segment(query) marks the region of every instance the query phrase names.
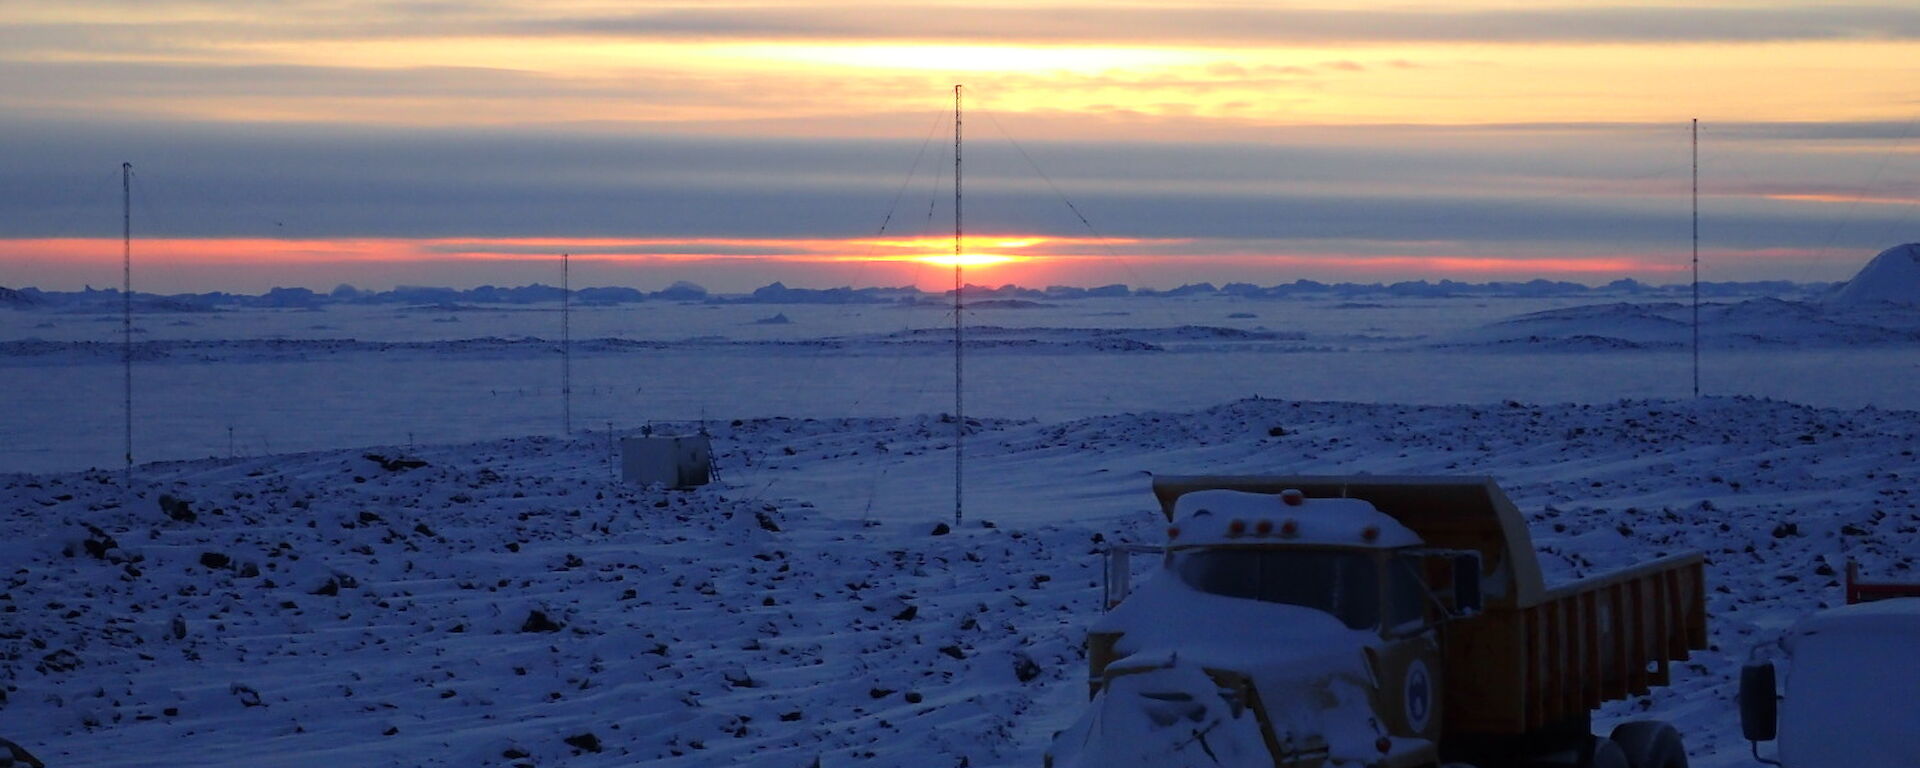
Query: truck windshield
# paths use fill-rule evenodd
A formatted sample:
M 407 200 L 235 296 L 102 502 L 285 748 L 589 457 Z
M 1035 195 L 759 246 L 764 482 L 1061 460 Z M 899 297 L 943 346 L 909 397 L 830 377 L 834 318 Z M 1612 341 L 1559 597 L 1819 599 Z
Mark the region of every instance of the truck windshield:
M 1378 577 L 1372 558 L 1361 552 L 1294 550 L 1203 550 L 1189 553 L 1175 564 L 1178 574 L 1189 585 L 1204 592 L 1230 597 L 1304 606 L 1332 614 L 1353 629 L 1369 629 L 1378 626 Z

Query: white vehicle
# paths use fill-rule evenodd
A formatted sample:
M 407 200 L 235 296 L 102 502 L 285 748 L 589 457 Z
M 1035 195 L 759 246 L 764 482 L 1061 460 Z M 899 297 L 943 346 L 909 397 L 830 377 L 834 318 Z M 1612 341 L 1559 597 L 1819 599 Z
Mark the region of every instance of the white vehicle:
M 1740 695 L 1742 728 L 1760 762 L 1791 768 L 1912 768 L 1920 765 L 1920 585 L 1858 584 L 1850 565 L 1848 595 L 1853 604 L 1816 613 L 1801 620 L 1779 641 L 1780 664 L 1763 660 L 1743 668 Z M 1759 742 L 1775 741 L 1776 758 L 1762 757 Z M 1776 686 L 1776 669 L 1784 673 L 1784 691 Z

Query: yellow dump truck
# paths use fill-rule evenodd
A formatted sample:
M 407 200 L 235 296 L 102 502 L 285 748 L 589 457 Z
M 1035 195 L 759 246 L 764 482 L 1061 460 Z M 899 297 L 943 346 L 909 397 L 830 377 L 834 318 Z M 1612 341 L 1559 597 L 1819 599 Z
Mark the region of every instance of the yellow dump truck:
M 1546 585 L 1523 517 L 1489 477 L 1233 476 L 1156 478 L 1152 486 L 1169 523 L 1159 565 L 1137 590 L 1128 590 L 1128 568 L 1109 565 L 1109 610 L 1088 631 L 1092 704 L 1073 726 L 1057 734 L 1046 758 L 1050 766 L 1314 766 L 1563 765 L 1578 768 L 1686 768 L 1686 751 L 1675 728 L 1657 721 L 1626 722 L 1604 737 L 1591 734 L 1590 712 L 1602 702 L 1644 693 L 1667 682 L 1671 663 L 1707 645 L 1702 554 L 1683 553 L 1561 585 Z

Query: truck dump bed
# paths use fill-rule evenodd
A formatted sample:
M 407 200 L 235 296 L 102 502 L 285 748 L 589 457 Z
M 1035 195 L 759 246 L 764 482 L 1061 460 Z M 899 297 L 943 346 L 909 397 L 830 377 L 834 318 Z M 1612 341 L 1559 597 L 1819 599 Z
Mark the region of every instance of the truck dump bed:
M 1448 719 L 1463 732 L 1518 733 L 1579 717 L 1603 702 L 1646 693 L 1651 686 L 1668 683 L 1670 662 L 1687 659 L 1691 650 L 1706 648 L 1703 557 L 1696 553 L 1672 556 L 1553 588 L 1536 604 L 1503 609 L 1490 606 L 1482 620 L 1463 622 L 1448 640 L 1448 669 L 1473 671 L 1451 681 L 1448 691 Z M 1502 660 L 1525 660 L 1521 665 Z
M 1443 716 L 1448 732 L 1459 734 L 1515 735 L 1584 718 L 1599 703 L 1639 694 L 1668 681 L 1669 664 L 1707 646 L 1703 554 L 1683 553 L 1550 588 L 1546 587 L 1524 518 L 1491 478 L 1360 476 L 1163 476 L 1154 478 L 1153 489 L 1170 521 L 1177 497 L 1196 490 L 1225 489 L 1269 494 L 1296 488 L 1310 498 L 1360 498 L 1418 533 L 1429 547 L 1479 551 L 1483 562 L 1484 614 L 1447 625 Z

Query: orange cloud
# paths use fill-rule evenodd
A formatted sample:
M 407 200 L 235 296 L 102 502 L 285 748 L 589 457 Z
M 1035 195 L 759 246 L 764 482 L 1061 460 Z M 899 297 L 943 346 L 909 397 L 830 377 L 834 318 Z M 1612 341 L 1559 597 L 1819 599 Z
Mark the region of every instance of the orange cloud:
M 1417 274 L 1499 274 L 1527 273 L 1538 276 L 1603 274 L 1610 275 L 1651 272 L 1669 273 L 1681 271 L 1684 266 L 1628 257 L 1519 258 L 1423 256 L 1319 256 L 1315 257 L 1299 257 L 1295 263 L 1361 269 L 1386 273 Z M 1292 260 L 1296 257 L 1277 257 L 1283 260 Z
M 1865 194 L 1848 195 L 1817 193 L 1776 193 L 1759 195 L 1765 199 L 1800 202 L 1809 202 L 1839 204 L 1858 204 L 1904 206 L 1920 204 L 1920 198 L 1910 197 L 1872 195 Z

